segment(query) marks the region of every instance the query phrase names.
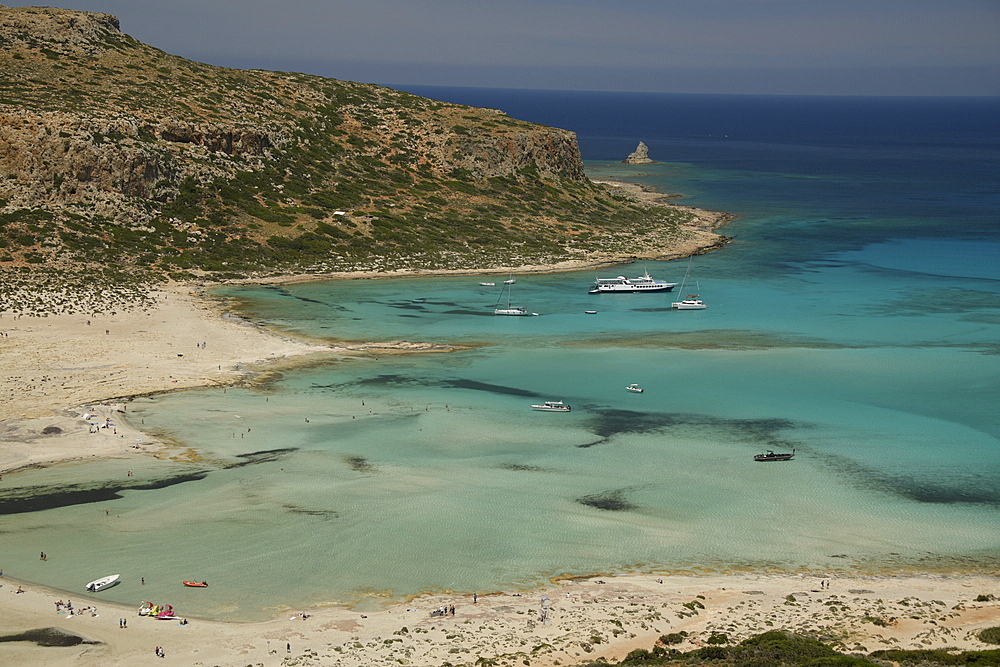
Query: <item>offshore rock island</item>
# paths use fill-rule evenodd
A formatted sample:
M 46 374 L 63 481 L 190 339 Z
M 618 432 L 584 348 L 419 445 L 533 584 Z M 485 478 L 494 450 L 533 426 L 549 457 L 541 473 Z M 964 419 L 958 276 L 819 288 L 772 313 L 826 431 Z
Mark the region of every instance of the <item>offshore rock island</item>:
M 621 162 L 624 164 L 636 165 L 653 164 L 657 164 L 657 162 L 648 157 L 648 147 L 644 142 L 640 141 L 635 151 L 632 152 L 626 159 Z

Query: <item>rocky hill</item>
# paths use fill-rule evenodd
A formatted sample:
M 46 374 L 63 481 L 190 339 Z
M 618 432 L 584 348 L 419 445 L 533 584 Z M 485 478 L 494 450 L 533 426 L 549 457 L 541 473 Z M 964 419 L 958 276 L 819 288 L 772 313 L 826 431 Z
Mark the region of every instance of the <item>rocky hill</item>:
M 294 73 L 220 68 L 172 56 L 122 33 L 112 15 L 47 8 L 0 8 L 0 269 L 10 280 L 37 275 L 42 267 L 65 277 L 106 275 L 108 279 L 207 276 L 218 279 L 288 273 L 408 267 L 485 267 L 603 255 L 642 254 L 643 249 L 667 247 L 691 218 L 690 212 L 641 204 L 586 179 L 574 133 L 515 120 L 500 111 L 444 103 L 381 87 Z

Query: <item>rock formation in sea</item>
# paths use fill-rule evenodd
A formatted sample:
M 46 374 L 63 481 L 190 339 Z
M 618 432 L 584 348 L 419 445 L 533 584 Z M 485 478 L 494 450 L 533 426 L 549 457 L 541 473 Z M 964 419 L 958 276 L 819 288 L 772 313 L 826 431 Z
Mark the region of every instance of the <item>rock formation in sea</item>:
M 626 159 L 621 162 L 624 164 L 656 164 L 656 162 L 648 157 L 648 147 L 644 142 L 640 141 L 635 151 L 630 154 Z

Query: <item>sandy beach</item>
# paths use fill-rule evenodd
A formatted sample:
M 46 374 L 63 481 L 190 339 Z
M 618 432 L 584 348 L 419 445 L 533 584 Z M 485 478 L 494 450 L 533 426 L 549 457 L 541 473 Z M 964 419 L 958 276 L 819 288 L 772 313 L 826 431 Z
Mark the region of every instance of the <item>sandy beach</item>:
M 346 608 L 286 609 L 265 623 L 227 623 L 191 618 L 187 624 L 138 616 L 136 608 L 101 602 L 99 593 L 87 597 L 17 580 L 17 563 L 0 563 L 0 634 L 55 627 L 83 638 L 86 644 L 47 648 L 28 641 L 0 642 L 1 664 L 124 665 L 152 657 L 155 647 L 162 647 L 171 665 L 272 665 L 473 664 L 482 657 L 500 664 L 568 665 L 598 658 L 619 659 L 635 648 L 651 648 L 662 634 L 688 632 L 679 650 L 701 646 L 712 633 L 722 632 L 735 642 L 766 630 L 782 628 L 820 638 L 845 651 L 865 652 L 885 648 L 991 648 L 974 637 L 978 629 L 1000 625 L 1000 601 L 975 601 L 980 596 L 1000 597 L 1000 578 L 982 574 L 909 573 L 874 577 L 849 573 L 730 573 L 699 576 L 688 573 L 649 573 L 567 579 L 529 593 L 482 591 L 477 596 L 430 593 L 377 612 L 362 613 Z M 128 422 L 128 398 L 143 394 L 240 383 L 270 365 L 309 356 L 439 350 L 412 340 L 377 346 L 333 346 L 281 336 L 230 315 L 198 286 L 174 284 L 157 289 L 149 307 L 130 309 L 110 303 L 106 313 L 23 317 L 5 311 L 0 316 L 0 473 L 41 463 L 93 456 L 124 457 L 157 455 L 164 448 Z M 596 264 L 583 262 L 556 267 L 518 267 L 519 271 L 579 268 Z M 55 604 L 70 599 L 78 613 L 71 615 Z
M 977 596 L 1000 593 L 994 576 L 914 576 L 850 577 L 811 573 L 794 575 L 734 574 L 705 576 L 654 574 L 574 578 L 532 593 L 485 592 L 474 597 L 443 594 L 421 596 L 387 610 L 363 614 L 344 609 L 290 610 L 267 622 L 239 624 L 188 619 L 188 624 L 139 616 L 136 610 L 77 595 L 68 598 L 79 613 L 71 616 L 55 602 L 67 600 L 67 594 L 34 586 L 4 579 L 0 594 L 0 616 L 5 634 L 54 626 L 86 640 L 77 646 L 45 647 L 26 641 L 0 643 L 0 662 L 6 664 L 127 665 L 153 656 L 156 647 L 162 647 L 171 665 L 335 665 L 353 667 L 377 664 L 472 665 L 481 657 L 502 665 L 529 664 L 543 667 L 574 664 L 598 658 L 619 659 L 635 648 L 651 648 L 665 633 L 688 633 L 676 649 L 687 650 L 702 646 L 713 633 L 723 633 L 733 642 L 770 629 L 784 629 L 818 638 L 843 651 L 864 653 L 885 648 L 921 649 L 928 648 L 989 649 L 974 634 L 1000 622 L 1000 602 L 975 602 Z

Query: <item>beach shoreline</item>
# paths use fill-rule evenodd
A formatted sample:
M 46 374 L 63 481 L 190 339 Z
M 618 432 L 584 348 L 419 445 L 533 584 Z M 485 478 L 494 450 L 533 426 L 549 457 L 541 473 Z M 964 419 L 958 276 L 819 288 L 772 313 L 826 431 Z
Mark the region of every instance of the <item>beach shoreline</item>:
M 617 661 L 636 648 L 651 649 L 664 634 L 687 633 L 672 647 L 684 651 L 704 646 L 710 637 L 721 632 L 733 644 L 770 629 L 782 629 L 819 639 L 842 651 L 862 654 L 883 648 L 984 650 L 992 647 L 976 638 L 977 631 L 1000 624 L 1000 602 L 984 599 L 997 593 L 997 577 L 978 575 L 911 575 L 866 577 L 807 572 L 791 574 L 735 573 L 696 575 L 653 573 L 565 578 L 534 592 L 426 593 L 381 610 L 363 613 L 345 608 L 287 610 L 266 621 L 243 623 L 187 618 L 187 623 L 138 616 L 137 607 L 104 602 L 97 593 L 84 597 L 3 577 L 0 581 L 0 610 L 7 635 L 53 626 L 95 643 L 64 647 L 42 647 L 28 642 L 0 643 L 0 660 L 8 664 L 124 665 L 149 656 L 155 646 L 162 647 L 174 664 L 267 665 L 293 664 L 356 667 L 373 664 L 470 665 L 483 658 L 502 666 L 529 663 L 541 667 L 578 664 L 599 658 Z M 71 617 L 54 605 L 69 598 L 80 613 Z
M 174 391 L 238 385 L 274 363 L 350 354 L 378 354 L 452 351 L 458 347 L 415 341 L 375 343 L 349 343 L 294 339 L 289 333 L 270 330 L 232 314 L 224 300 L 208 295 L 207 289 L 225 284 L 287 284 L 325 280 L 383 279 L 405 277 L 518 274 L 568 272 L 651 259 L 680 258 L 720 248 L 731 240 L 714 232 L 736 216 L 681 206 L 696 215 L 684 241 L 640 255 L 612 255 L 540 265 L 454 269 L 410 269 L 287 275 L 220 282 L 169 283 L 149 290 L 147 304 L 108 303 L 102 312 L 29 316 L 0 310 L 0 365 L 6 372 L 0 379 L 0 474 L 26 466 L 96 456 L 116 456 L 137 451 L 150 451 L 161 444 L 126 421 L 127 404 L 132 398 Z M 665 196 L 636 183 L 600 181 L 650 205 L 663 205 Z M 104 428 L 92 433 L 95 420 L 98 425 L 117 422 L 109 439 Z M 122 444 L 143 440 L 139 448 Z
M 472 664 L 481 656 L 500 664 L 569 665 L 599 658 L 618 660 L 635 648 L 649 649 L 664 633 L 690 633 L 676 648 L 687 650 L 702 645 L 713 632 L 726 632 L 735 642 L 769 629 L 786 629 L 833 641 L 843 650 L 890 648 L 991 648 L 974 637 L 975 630 L 1000 624 L 1000 606 L 995 600 L 976 602 L 977 596 L 1000 596 L 1000 580 L 992 574 L 911 572 L 873 576 L 854 572 L 724 573 L 704 575 L 648 572 L 559 578 L 531 591 L 466 593 L 426 592 L 366 613 L 346 606 L 280 611 L 269 621 L 233 622 L 190 618 L 187 625 L 138 617 L 134 606 L 110 603 L 15 579 L 17 564 L 0 562 L 0 614 L 6 634 L 54 626 L 98 643 L 46 648 L 25 641 L 0 643 L 0 662 L 8 664 L 118 665 L 149 658 L 155 646 L 163 646 L 172 663 L 226 665 L 333 664 L 349 667 L 402 661 L 411 665 Z M 0 367 L 0 480 L 39 465 L 90 457 L 158 456 L 171 448 L 127 421 L 131 397 L 245 383 L 279 365 L 349 355 L 448 351 L 455 348 L 412 341 L 350 345 L 295 339 L 231 315 L 223 301 L 205 294 L 206 284 L 169 284 L 153 290 L 150 307 L 127 309 L 126 304 L 110 304 L 104 313 L 24 317 L 0 312 Z M 711 231 L 732 217 L 713 213 L 697 242 L 651 256 L 594 258 L 557 264 L 484 269 L 372 272 L 287 276 L 236 282 L 270 284 L 321 280 L 571 271 L 649 259 L 704 253 L 729 241 Z M 78 608 L 97 605 L 98 613 L 69 616 L 55 611 L 55 602 L 70 595 Z M 449 613 L 431 616 L 442 607 Z

